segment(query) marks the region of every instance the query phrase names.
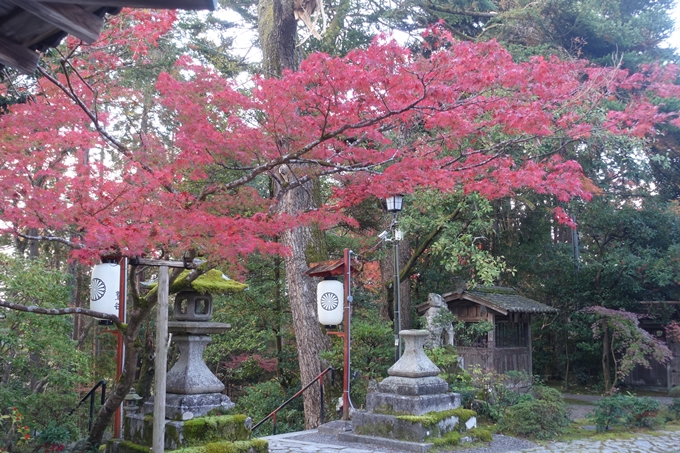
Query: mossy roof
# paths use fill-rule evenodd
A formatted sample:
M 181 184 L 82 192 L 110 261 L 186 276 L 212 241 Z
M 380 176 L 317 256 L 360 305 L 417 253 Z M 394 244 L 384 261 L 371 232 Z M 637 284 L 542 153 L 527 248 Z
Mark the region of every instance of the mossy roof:
M 190 274 L 191 270 L 184 270 L 173 283 L 170 288 L 170 293 L 176 293 L 185 290 L 192 289 L 201 293 L 220 294 L 241 291 L 248 287 L 247 285 L 234 280 L 230 279 L 220 271 L 216 269 L 212 269 L 198 277 L 189 284 L 187 282 L 187 278 Z
M 464 299 L 482 304 L 501 312 L 530 313 L 547 313 L 556 312 L 556 309 L 547 305 L 520 295 L 516 289 L 508 287 L 492 286 L 486 287 L 478 286 L 471 290 L 460 293 L 449 293 L 442 296 L 445 302 Z

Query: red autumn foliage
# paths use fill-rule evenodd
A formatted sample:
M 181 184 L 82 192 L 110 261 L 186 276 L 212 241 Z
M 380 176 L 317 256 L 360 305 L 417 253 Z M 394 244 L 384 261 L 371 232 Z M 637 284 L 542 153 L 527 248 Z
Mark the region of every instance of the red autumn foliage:
M 120 132 L 121 112 L 139 111 L 143 94 L 119 81 L 119 72 L 133 61 L 145 62 L 150 49 L 175 20 L 171 13 L 130 11 L 115 18 L 99 43 L 75 53 L 69 62 L 79 75 L 55 73 L 53 83 L 44 81 L 33 89 L 34 102 L 13 106 L 0 123 L 0 200 L 3 231 L 21 235 L 34 227 L 42 237 L 72 245 L 76 259 L 90 260 L 110 251 L 130 256 L 195 249 L 214 260 L 232 262 L 252 252 L 285 253 L 268 239 L 293 226 L 314 222 L 326 228 L 348 220 L 342 210 L 371 197 L 425 188 L 481 194 L 488 198 L 511 197 L 516 191 L 533 190 L 566 201 L 574 197 L 591 198 L 590 187 L 577 163 L 563 160 L 555 150 L 567 143 L 602 133 L 642 136 L 654 132 L 657 123 L 677 120 L 675 113 L 662 113 L 646 96 L 678 96 L 678 87 L 672 84 L 675 67 L 653 68 L 630 77 L 625 71 L 590 66 L 585 62 L 536 57 L 527 63 L 516 63 L 497 42 L 476 43 L 458 42 L 437 29 L 430 32 L 442 46 L 430 48 L 424 57 L 386 39 L 377 40 L 365 50 L 356 50 L 341 59 L 317 52 L 305 60 L 297 72 L 287 72 L 279 80 L 253 76 L 249 91 L 188 57 L 181 58 L 172 72 L 160 74 L 153 104 L 164 108 L 155 131 Z M 261 187 L 268 176 L 284 191 L 310 178 L 332 178 L 332 195 L 321 208 L 294 217 L 277 212 L 278 200 Z M 624 110 L 606 112 L 601 102 L 623 93 Z M 102 150 L 107 157 L 103 163 L 94 158 Z M 558 220 L 570 222 L 559 210 Z M 295 174 L 286 169 L 295 163 Z

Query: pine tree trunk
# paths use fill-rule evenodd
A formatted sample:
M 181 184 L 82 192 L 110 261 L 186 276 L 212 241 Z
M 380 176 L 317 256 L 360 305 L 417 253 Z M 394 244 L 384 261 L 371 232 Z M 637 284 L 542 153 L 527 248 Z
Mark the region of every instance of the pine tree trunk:
M 281 236 L 281 241 L 291 252 L 285 257 L 286 277 L 288 292 L 296 339 L 301 380 L 303 386 L 315 379 L 324 367 L 318 354 L 330 346 L 330 340 L 322 333 L 316 310 L 316 280 L 303 273 L 309 268 L 307 260 L 309 249 L 315 245 L 313 228 L 305 226 L 284 232 Z M 300 213 L 314 207 L 313 193 L 313 183 L 288 191 L 284 196 L 281 203 L 281 210 L 289 214 Z M 312 386 L 304 394 L 305 425 L 308 430 L 320 425 L 320 392 L 318 386 Z
M 280 77 L 284 69 L 296 70 L 295 53 L 296 22 L 293 12 L 293 0 L 260 0 L 258 6 L 258 30 L 260 43 L 263 54 L 262 70 L 264 75 L 268 77 Z
M 308 269 L 307 257 L 309 249 L 315 244 L 315 234 L 311 227 L 301 227 L 281 234 L 281 243 L 289 249 L 290 253 L 285 259 L 287 285 L 298 351 L 298 356 L 302 385 L 309 383 L 322 371 L 322 363 L 318 354 L 330 345 L 329 339 L 323 335 L 316 313 L 316 281 L 303 273 Z M 295 53 L 295 37 L 297 25 L 293 13 L 293 0 L 260 0 L 258 7 L 258 29 L 260 42 L 263 53 L 263 73 L 269 77 L 279 77 L 284 69 L 296 70 Z M 287 192 L 282 199 L 280 207 L 281 212 L 295 215 L 314 207 L 314 187 L 311 183 Z M 310 428 L 320 425 L 320 394 L 318 386 L 313 386 L 304 393 L 305 427 Z

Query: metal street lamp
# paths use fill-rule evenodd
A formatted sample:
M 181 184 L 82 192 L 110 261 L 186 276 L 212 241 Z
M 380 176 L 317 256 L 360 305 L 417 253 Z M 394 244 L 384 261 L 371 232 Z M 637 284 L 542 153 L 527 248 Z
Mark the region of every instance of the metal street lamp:
M 397 214 L 402 210 L 403 200 L 403 196 L 398 194 L 386 198 L 387 211 L 393 213 L 393 219 L 391 227 L 393 233 L 394 253 L 394 271 L 395 275 L 394 290 L 394 324 L 395 346 L 395 362 L 399 360 L 401 356 L 401 339 L 399 333 L 401 328 L 400 305 L 400 291 L 399 246 L 399 242 L 402 238 L 402 233 L 398 229 Z
M 402 210 L 403 196 L 398 194 L 386 198 L 387 211 L 394 213 L 396 220 L 396 213 Z

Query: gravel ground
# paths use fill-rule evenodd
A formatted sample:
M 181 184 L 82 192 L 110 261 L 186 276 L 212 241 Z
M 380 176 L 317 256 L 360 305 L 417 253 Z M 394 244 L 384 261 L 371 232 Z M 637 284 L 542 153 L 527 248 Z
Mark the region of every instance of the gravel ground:
M 493 435 L 493 439 L 491 443 L 480 446 L 471 446 L 467 447 L 463 444 L 458 446 L 454 449 L 446 450 L 437 450 L 441 453 L 453 452 L 460 453 L 501 453 L 536 447 L 535 443 L 525 440 L 503 435 Z M 403 451 L 392 449 L 371 444 L 366 444 L 343 442 L 338 440 L 335 436 L 331 435 L 314 433 L 310 433 L 288 438 L 294 440 L 324 444 L 349 446 L 354 448 L 372 451 L 379 453 L 404 453 Z
M 491 443 L 482 445 L 478 444 L 468 446 L 464 444 L 452 449 L 438 451 L 442 453 L 502 453 L 538 447 L 534 442 L 505 435 L 495 434 Z M 331 445 L 336 445 L 371 451 L 378 453 L 405 453 L 402 451 L 375 445 L 339 441 L 335 435 L 306 432 L 297 436 L 287 437 L 291 440 Z M 595 403 L 603 397 L 594 395 L 587 395 L 565 394 L 564 398 L 581 401 L 585 404 L 569 404 L 572 420 L 587 418 L 588 413 L 593 411 Z M 671 402 L 673 398 L 663 397 L 655 397 L 666 405 Z
M 510 451 L 514 451 L 536 447 L 538 445 L 529 441 L 508 436 L 495 434 L 491 443 L 480 446 L 466 448 L 464 444 L 456 447 L 456 450 L 442 450 L 442 452 L 479 453 L 501 453 Z

